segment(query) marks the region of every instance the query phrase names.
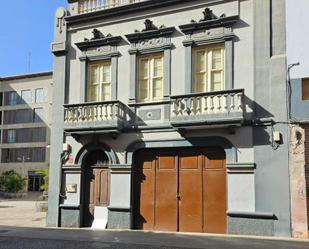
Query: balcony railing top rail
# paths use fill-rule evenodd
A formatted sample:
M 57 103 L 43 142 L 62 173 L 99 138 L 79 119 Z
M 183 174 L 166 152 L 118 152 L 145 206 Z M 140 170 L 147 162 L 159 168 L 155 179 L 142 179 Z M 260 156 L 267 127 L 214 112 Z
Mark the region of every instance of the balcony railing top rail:
M 226 94 L 232 94 L 239 93 L 243 94 L 244 93 L 244 89 L 230 89 L 232 90 L 227 90 L 215 91 L 207 92 L 195 93 L 180 95 L 175 95 L 171 96 L 171 99 L 187 98 L 191 97 L 208 96 L 212 96 Z
M 93 106 L 105 104 L 105 105 L 108 104 L 117 104 L 124 105 L 121 101 L 115 100 L 110 100 L 112 101 L 95 102 L 87 102 L 83 103 L 71 104 L 64 104 L 64 107 L 67 108 L 71 107 L 88 106 Z
M 108 9 L 120 6 L 137 3 L 138 2 L 149 1 L 147 0 L 79 0 L 79 12 L 80 14 L 97 11 L 101 10 Z

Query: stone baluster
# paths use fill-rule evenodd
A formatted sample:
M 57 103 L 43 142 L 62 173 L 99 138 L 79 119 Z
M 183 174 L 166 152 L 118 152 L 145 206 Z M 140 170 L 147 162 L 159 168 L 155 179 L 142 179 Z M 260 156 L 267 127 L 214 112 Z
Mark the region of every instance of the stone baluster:
M 204 102 L 203 109 L 202 113 L 208 114 L 207 113 L 209 110 L 208 102 L 209 98 L 209 96 L 204 96 L 203 99 L 203 104 Z
M 113 104 L 108 105 L 110 106 L 110 119 L 113 120 L 114 120 L 115 116 L 115 105 Z
M 195 107 L 196 101 L 196 97 L 192 97 L 190 98 L 189 99 L 190 111 L 190 115 L 193 114 L 197 113 L 196 112 L 196 105 Z
M 70 107 L 68 108 L 67 109 L 68 114 L 67 121 L 68 122 L 72 122 L 74 119 L 75 113 L 74 112 L 74 108 Z
M 64 122 L 67 123 L 68 122 L 69 114 L 68 116 L 69 111 L 68 108 L 65 108 L 64 115 Z
M 85 115 L 84 121 L 89 121 L 89 115 L 90 117 L 89 112 L 89 107 L 88 106 L 84 106 L 83 108 L 84 112 L 84 117 Z
M 79 12 L 79 13 L 83 13 L 84 11 L 84 7 L 85 1 L 83 0 L 79 0 L 78 6 Z
M 237 111 L 241 111 L 242 109 L 242 98 L 243 94 L 241 93 L 237 93 Z
M 72 107 L 70 108 L 69 109 L 69 116 L 70 114 L 69 118 L 69 122 L 74 122 L 78 119 L 77 114 L 77 112 L 76 107 Z
M 174 103 L 171 105 L 172 110 L 171 110 L 173 115 L 177 117 L 179 113 L 179 101 L 180 100 L 176 99 L 172 102 Z
M 212 96 L 214 95 L 210 96 L 210 101 L 209 105 L 210 103 L 209 108 L 209 113 L 213 113 L 214 111 L 214 107 L 215 109 L 214 104 L 214 96 Z
M 77 114 L 77 120 L 76 121 L 78 122 L 82 122 L 84 119 L 84 111 L 82 107 L 83 106 L 79 106 L 76 108 Z
M 196 101 L 195 106 L 196 104 L 195 109 L 195 115 L 201 115 L 202 109 L 202 105 L 201 100 L 203 99 L 199 96 L 195 98 L 195 103 Z
M 223 107 L 222 112 L 227 113 L 229 112 L 228 104 L 228 100 L 229 94 L 223 94 L 223 104 L 222 102 Z
M 216 95 L 218 102 L 217 100 L 217 104 L 216 108 L 215 113 L 220 113 L 222 110 L 222 95 Z
M 83 13 L 85 13 L 89 11 L 89 1 L 88 0 L 84 0 Z
M 121 114 L 121 108 L 119 103 L 115 103 L 114 106 L 114 118 L 120 118 Z
M 185 114 L 190 115 L 191 108 L 190 105 L 190 98 L 184 98 L 184 114 L 187 113 Z
M 229 96 L 230 102 L 229 106 L 230 112 L 235 112 L 235 93 L 231 93 Z
M 91 5 L 91 9 L 89 10 L 94 11 L 96 10 L 96 5 L 95 7 L 96 1 L 97 0 L 89 0 Z
M 104 119 L 107 120 L 108 120 L 108 105 L 105 104 L 104 107 Z
M 97 121 L 98 119 L 98 105 L 94 105 L 93 108 L 93 120 Z

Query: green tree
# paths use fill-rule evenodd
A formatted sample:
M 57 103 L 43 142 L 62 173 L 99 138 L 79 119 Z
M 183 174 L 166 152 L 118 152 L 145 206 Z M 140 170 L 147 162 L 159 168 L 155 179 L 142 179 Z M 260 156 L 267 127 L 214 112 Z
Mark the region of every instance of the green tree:
M 9 171 L 5 172 L 4 172 L 1 177 L 1 183 L 2 189 L 6 192 L 13 193 L 17 193 L 23 190 L 24 190 L 25 185 L 26 183 L 24 178 L 14 170 Z

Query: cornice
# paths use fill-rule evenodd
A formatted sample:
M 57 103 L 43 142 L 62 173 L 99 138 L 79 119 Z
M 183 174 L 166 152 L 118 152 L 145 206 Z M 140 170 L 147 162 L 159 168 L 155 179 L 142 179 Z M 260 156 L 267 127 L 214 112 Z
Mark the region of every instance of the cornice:
M 75 43 L 76 46 L 82 51 L 86 51 L 87 49 L 97 47 L 109 45 L 114 46 L 118 44 L 122 39 L 121 36 L 110 36 L 112 37 L 107 37 L 99 39 L 92 40 L 88 40 L 81 42 Z
M 167 28 L 162 28 L 154 30 L 145 31 L 137 32 L 130 34 L 125 35 L 128 40 L 132 43 L 136 43 L 142 40 L 155 38 L 162 37 L 170 37 L 176 29 L 174 28 L 176 27 L 169 27 Z
M 221 17 L 214 19 L 205 21 L 195 22 L 195 21 L 188 24 L 182 25 L 179 26 L 179 27 L 184 34 L 191 34 L 195 32 L 196 31 L 202 30 L 206 30 L 219 27 L 230 27 L 234 25 L 239 20 L 239 16 L 237 15 L 233 16 L 227 17 Z

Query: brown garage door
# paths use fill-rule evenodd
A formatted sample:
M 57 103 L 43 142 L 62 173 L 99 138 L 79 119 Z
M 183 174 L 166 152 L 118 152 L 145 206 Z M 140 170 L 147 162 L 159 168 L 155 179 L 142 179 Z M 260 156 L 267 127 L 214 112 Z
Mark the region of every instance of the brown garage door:
M 199 232 L 226 233 L 226 178 L 225 155 L 223 150 L 212 148 L 203 149 L 199 148 L 192 149 L 184 148 L 171 151 L 167 151 L 162 149 L 152 150 L 144 150 L 140 151 L 135 155 L 134 186 L 134 202 L 135 206 L 134 223 L 136 229 L 170 231 Z

